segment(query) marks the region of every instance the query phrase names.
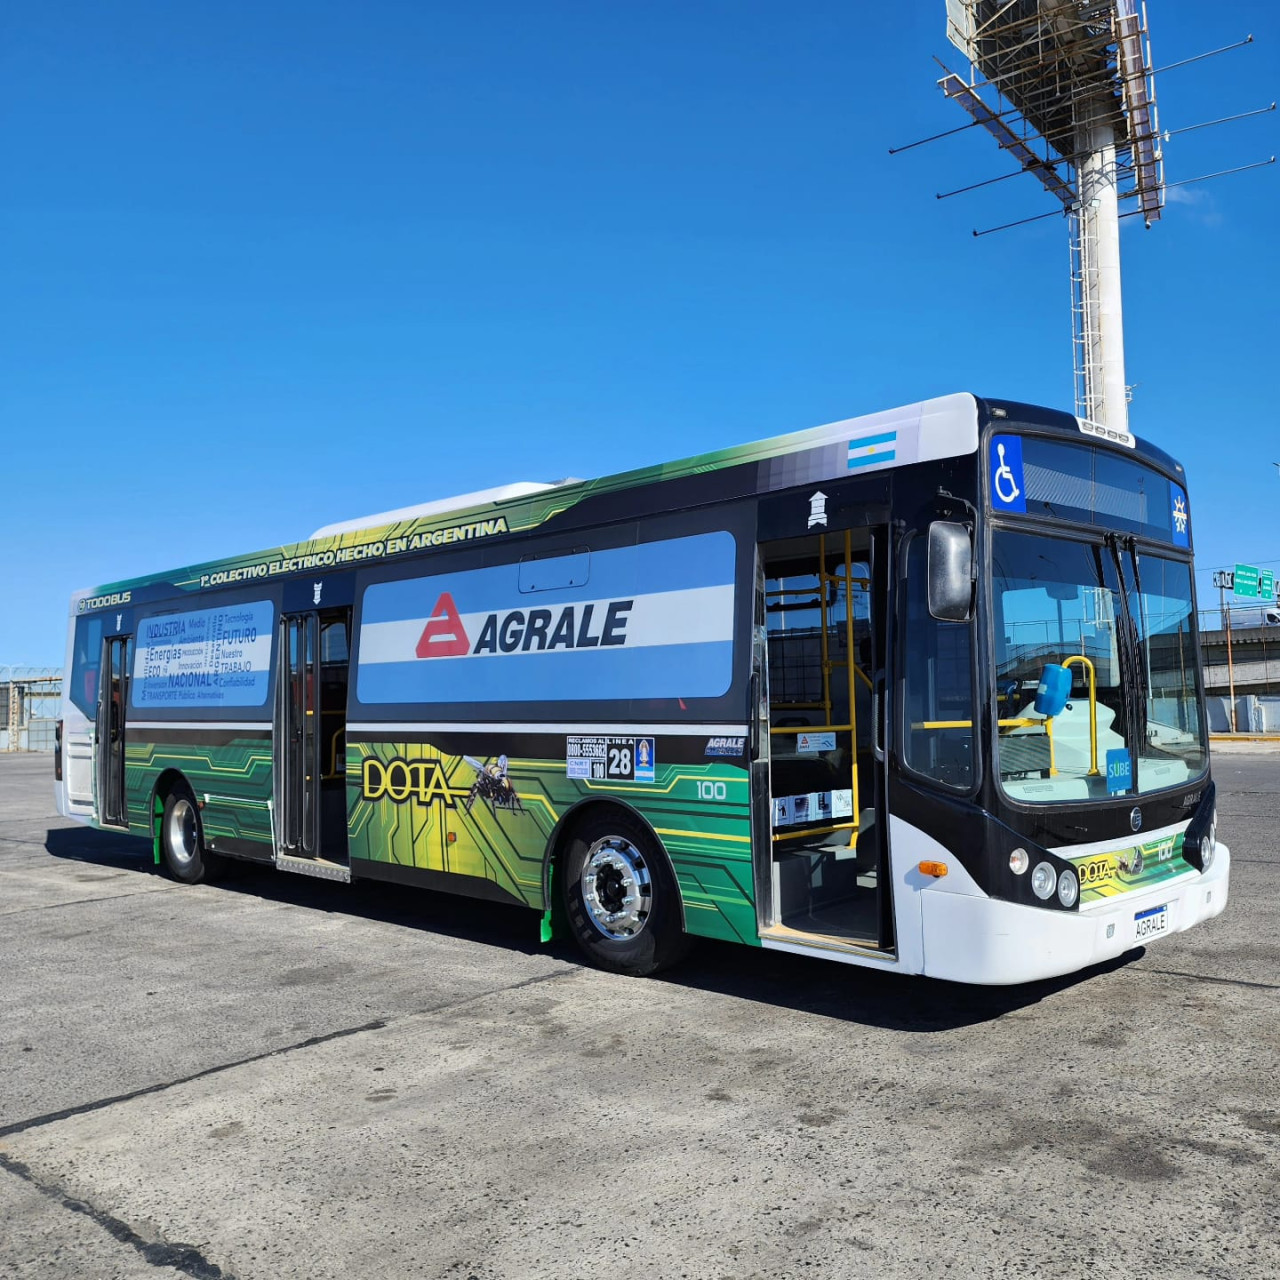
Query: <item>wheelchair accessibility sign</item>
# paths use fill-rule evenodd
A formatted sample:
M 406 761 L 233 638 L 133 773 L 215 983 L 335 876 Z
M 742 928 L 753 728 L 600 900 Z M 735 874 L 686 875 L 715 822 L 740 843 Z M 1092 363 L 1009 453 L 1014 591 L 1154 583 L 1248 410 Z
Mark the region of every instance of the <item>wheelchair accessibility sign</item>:
M 1021 437 L 1008 435 L 996 435 L 991 438 L 989 461 L 989 471 L 991 502 L 994 510 L 1024 512 L 1027 508 L 1023 472 Z

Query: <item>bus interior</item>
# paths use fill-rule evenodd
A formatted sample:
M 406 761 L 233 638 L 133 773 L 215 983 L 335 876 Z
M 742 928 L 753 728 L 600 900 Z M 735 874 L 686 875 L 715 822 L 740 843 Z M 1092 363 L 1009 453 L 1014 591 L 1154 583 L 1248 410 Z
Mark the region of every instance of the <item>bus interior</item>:
M 342 865 L 348 863 L 345 767 L 345 744 L 351 620 L 351 608 L 284 615 L 281 621 L 280 661 L 282 669 L 276 712 L 277 841 L 281 855 Z
M 769 724 L 772 859 L 770 864 L 772 899 L 765 921 L 767 936 L 829 939 L 833 944 L 877 948 L 884 944 L 880 892 L 882 865 L 876 807 L 876 764 L 872 738 L 874 676 L 881 646 L 873 631 L 871 530 L 857 529 L 792 538 L 762 545 Z

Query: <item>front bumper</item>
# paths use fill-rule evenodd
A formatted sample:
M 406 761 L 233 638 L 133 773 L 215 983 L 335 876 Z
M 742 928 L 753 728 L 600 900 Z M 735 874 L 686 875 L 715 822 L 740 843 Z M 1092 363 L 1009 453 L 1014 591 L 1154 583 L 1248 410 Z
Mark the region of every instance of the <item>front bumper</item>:
M 1230 850 L 1219 841 L 1212 867 L 1206 874 L 1192 873 L 1183 879 L 1070 912 L 1029 907 L 988 898 L 951 893 L 923 892 L 921 898 L 925 974 L 947 980 L 987 985 L 1015 984 L 1071 973 L 1114 958 L 1134 948 L 1183 931 L 1224 911 L 1229 895 Z M 1170 915 L 1168 930 L 1152 939 L 1137 939 L 1135 915 L 1164 903 Z

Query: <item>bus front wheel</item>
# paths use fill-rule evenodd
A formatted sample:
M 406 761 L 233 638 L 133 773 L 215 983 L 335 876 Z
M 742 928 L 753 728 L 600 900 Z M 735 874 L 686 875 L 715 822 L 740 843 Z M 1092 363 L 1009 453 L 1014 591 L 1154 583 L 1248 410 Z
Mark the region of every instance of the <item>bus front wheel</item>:
M 686 954 L 691 943 L 682 930 L 676 884 L 663 853 L 639 823 L 619 811 L 587 819 L 576 828 L 566 850 L 559 877 L 565 910 L 577 943 L 590 960 L 601 968 L 633 976 L 647 975 L 675 963 Z
M 188 788 L 184 785 L 173 788 L 165 798 L 161 820 L 160 843 L 165 866 L 172 877 L 182 883 L 193 884 L 214 879 L 222 871 L 223 859 L 205 849 L 199 814 L 194 797 Z

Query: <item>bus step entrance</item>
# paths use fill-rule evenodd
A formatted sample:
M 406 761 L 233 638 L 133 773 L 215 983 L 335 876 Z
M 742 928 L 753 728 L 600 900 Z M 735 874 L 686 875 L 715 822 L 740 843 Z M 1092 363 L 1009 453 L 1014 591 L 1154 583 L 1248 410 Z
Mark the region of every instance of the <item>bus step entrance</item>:
M 879 938 L 878 873 L 875 856 L 867 856 L 868 841 L 863 841 L 861 857 L 857 836 L 842 843 L 837 839 L 808 842 L 791 851 L 775 851 L 775 875 L 777 920 L 790 931 L 876 946 Z
M 276 865 L 278 869 L 318 878 L 345 883 L 352 881 L 349 864 L 329 861 L 318 857 L 297 857 L 278 853 L 276 857 Z

